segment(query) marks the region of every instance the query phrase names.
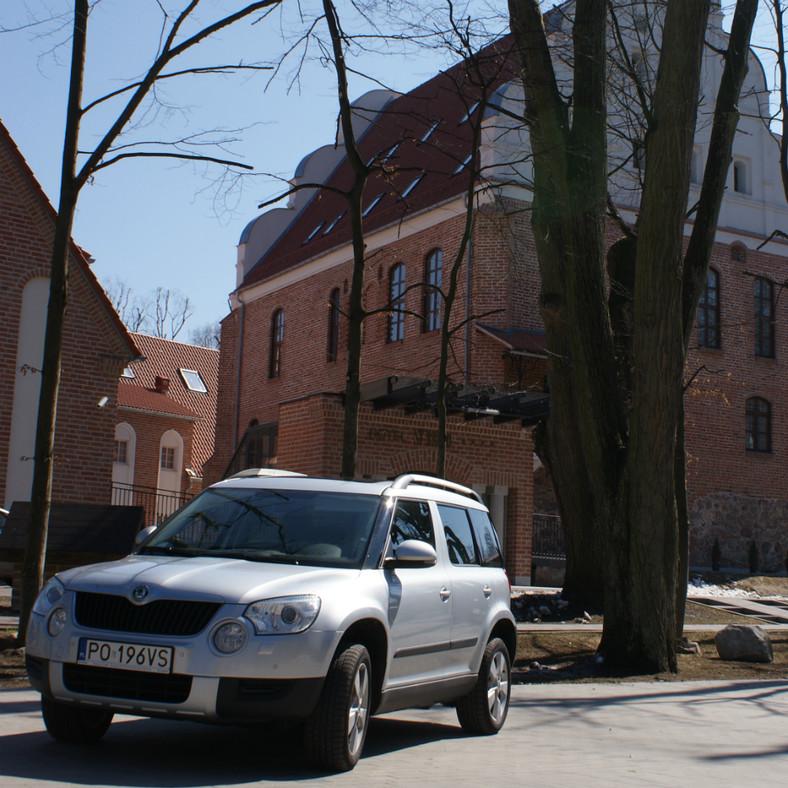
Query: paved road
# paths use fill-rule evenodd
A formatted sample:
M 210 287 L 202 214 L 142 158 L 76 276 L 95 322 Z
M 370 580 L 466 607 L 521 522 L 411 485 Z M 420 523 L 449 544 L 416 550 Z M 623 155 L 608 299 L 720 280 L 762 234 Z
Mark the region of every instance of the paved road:
M 788 681 L 739 683 L 705 682 L 528 685 L 515 687 L 508 724 L 496 738 L 463 737 L 451 709 L 402 712 L 373 720 L 364 757 L 351 774 L 321 775 L 304 767 L 295 737 L 285 731 L 264 729 L 248 730 L 119 717 L 97 746 L 65 746 L 52 741 L 42 728 L 36 692 L 13 689 L 0 691 L 0 784 L 5 788 L 88 786 L 190 788 L 220 785 L 287 784 L 353 786 L 445 786 L 563 788 L 696 785 L 719 788 L 785 784 L 788 761 Z

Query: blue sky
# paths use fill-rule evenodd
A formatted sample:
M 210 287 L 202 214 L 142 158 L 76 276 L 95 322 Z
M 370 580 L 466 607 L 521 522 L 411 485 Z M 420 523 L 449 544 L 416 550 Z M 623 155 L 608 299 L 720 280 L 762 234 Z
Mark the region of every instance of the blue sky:
M 138 134 L 145 138 L 172 139 L 204 128 L 246 128 L 227 156 L 253 165 L 257 174 L 231 193 L 226 206 L 212 183 L 220 171 L 161 160 L 133 160 L 104 169 L 81 193 L 73 236 L 96 259 L 93 269 L 101 282 L 124 281 L 140 296 L 159 286 L 180 291 L 190 298 L 195 313 L 178 339 L 186 340 L 190 329 L 220 319 L 228 312 L 227 295 L 235 286 L 236 243 L 245 225 L 258 213 L 257 205 L 282 187 L 264 172 L 289 178 L 303 155 L 335 138 L 337 103 L 334 72 L 313 59 L 306 64 L 299 85 L 293 85 L 294 59 L 269 83 L 270 73 L 249 77 L 210 76 L 169 82 L 163 95 L 173 109 L 159 111 Z M 0 116 L 52 203 L 57 204 L 70 53 L 69 46 L 58 46 L 69 36 L 70 24 L 68 19 L 52 35 L 42 35 L 58 25 L 43 25 L 0 35 L 0 68 L 5 76 L 0 87 Z M 143 73 L 155 53 L 161 19 L 155 0 L 102 0 L 92 11 L 89 26 L 84 103 L 115 89 Z M 277 13 L 253 27 L 243 24 L 223 34 L 193 59 L 194 64 L 275 61 L 293 35 L 304 28 L 302 20 Z M 352 62 L 388 86 L 402 91 L 413 87 L 456 59 L 441 51 L 406 57 L 392 51 L 384 55 L 364 55 Z M 0 9 L 0 26 L 10 29 L 31 19 L 69 13 L 74 3 L 64 0 L 15 0 Z M 84 120 L 82 140 L 88 141 L 106 128 L 109 114 Z M 204 0 L 205 18 L 215 19 L 218 9 L 239 6 L 230 0 Z M 353 99 L 379 85 L 356 76 L 350 88 Z M 307 0 L 300 7 L 315 12 L 320 3 Z M 178 9 L 186 3 L 172 0 L 164 5 Z
M 187 340 L 190 329 L 222 319 L 228 312 L 227 297 L 235 284 L 236 244 L 245 225 L 258 214 L 257 205 L 277 193 L 282 184 L 264 173 L 288 179 L 303 156 L 335 138 L 337 107 L 334 71 L 313 57 L 305 63 L 299 83 L 293 83 L 296 60 L 291 58 L 272 80 L 268 73 L 250 77 L 209 76 L 168 82 L 161 95 L 169 106 L 147 116 L 138 136 L 153 139 L 173 139 L 196 131 L 215 128 L 245 128 L 227 156 L 252 165 L 256 174 L 219 201 L 214 182 L 219 170 L 161 160 L 134 160 L 102 170 L 81 193 L 73 236 L 96 259 L 93 269 L 101 282 L 124 281 L 141 297 L 159 286 L 179 291 L 191 299 L 194 314 L 178 339 Z M 0 68 L 5 76 L 0 87 L 0 116 L 52 202 L 57 203 L 70 52 L 62 43 L 68 39 L 73 0 L 5 0 L 0 9 L 0 28 L 13 28 L 31 19 L 65 15 L 63 25 L 49 24 L 0 34 Z M 99 0 L 90 18 L 84 102 L 113 90 L 144 73 L 155 53 L 162 18 L 156 0 Z M 275 61 L 307 24 L 295 12 L 318 13 L 320 0 L 304 0 L 299 4 L 285 1 L 284 10 L 251 27 L 244 23 L 224 33 L 199 51 L 189 64 Z M 374 79 L 352 78 L 350 92 L 353 99 L 381 84 L 404 92 L 459 59 L 440 47 L 404 54 L 400 51 L 360 52 L 349 63 Z M 488 29 L 500 32 L 506 29 L 504 0 L 468 0 L 474 18 L 488 17 Z M 238 8 L 239 0 L 202 0 L 203 22 L 218 17 L 220 9 Z M 107 126 L 109 115 L 85 118 L 82 140 L 88 141 Z M 337 2 L 343 23 L 354 30 L 346 1 Z M 164 0 L 164 6 L 180 10 L 186 0 Z M 435 14 L 426 16 L 425 24 L 435 24 Z

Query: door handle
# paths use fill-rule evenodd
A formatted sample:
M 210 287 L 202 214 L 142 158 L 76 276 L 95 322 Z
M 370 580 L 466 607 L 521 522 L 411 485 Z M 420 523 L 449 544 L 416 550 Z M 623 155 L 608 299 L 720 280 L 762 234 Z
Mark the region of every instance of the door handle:
M 487 584 L 483 587 L 483 591 L 485 598 L 489 598 L 491 596 L 492 592 L 492 588 L 488 585 Z
M 451 595 L 451 590 L 444 586 L 440 590 L 439 594 L 442 600 L 445 601 L 449 599 Z

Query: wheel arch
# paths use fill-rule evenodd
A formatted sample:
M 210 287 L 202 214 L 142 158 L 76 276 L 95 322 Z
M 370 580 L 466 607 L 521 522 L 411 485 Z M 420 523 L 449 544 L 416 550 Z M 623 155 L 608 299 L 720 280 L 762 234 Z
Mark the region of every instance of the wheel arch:
M 517 646 L 517 632 L 516 625 L 510 620 L 506 618 L 502 618 L 497 621 L 493 627 L 488 638 L 487 642 L 495 638 L 500 638 L 506 646 L 509 653 L 510 662 L 513 664 L 516 658 Z
M 382 688 L 387 666 L 388 644 L 388 636 L 384 625 L 377 619 L 370 618 L 357 621 L 350 625 L 344 633 L 337 648 L 335 655 L 348 646 L 354 644 L 361 644 L 365 646 L 370 655 L 372 666 L 372 708 L 376 710 L 380 701 Z

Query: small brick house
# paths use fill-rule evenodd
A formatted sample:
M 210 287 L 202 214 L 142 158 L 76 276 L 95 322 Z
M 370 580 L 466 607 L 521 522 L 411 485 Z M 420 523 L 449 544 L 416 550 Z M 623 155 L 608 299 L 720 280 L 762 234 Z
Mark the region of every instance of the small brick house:
M 435 461 L 434 391 L 443 303 L 431 294 L 447 286 L 454 263 L 458 263 L 450 374 L 453 386 L 446 476 L 473 486 L 485 496 L 503 541 L 510 576 L 517 584 L 530 582 L 535 497 L 540 515 L 551 511 L 543 469 L 533 455 L 531 429 L 543 400 L 546 350 L 539 308 L 540 281 L 530 222 L 528 139 L 516 118 L 523 106 L 510 39 L 504 37 L 471 60 L 447 70 L 405 95 L 373 90 L 353 104 L 361 157 L 382 167 L 368 180 L 364 196 L 366 256 L 364 307 L 371 313 L 364 325 L 358 477 L 387 478 L 403 471 L 432 471 Z M 746 567 L 746 544 L 757 541 L 765 569 L 780 570 L 788 545 L 786 479 L 788 472 L 787 359 L 785 303 L 778 298 L 780 283 L 788 281 L 788 243 L 768 237 L 772 229 L 788 227 L 788 208 L 776 175 L 778 150 L 761 118 L 768 117 L 768 94 L 762 69 L 754 55 L 741 100 L 742 116 L 693 349 L 687 365 L 688 492 L 692 513 L 692 564 L 708 566 L 711 540 L 720 538 L 726 565 Z M 332 476 L 339 474 L 346 352 L 345 313 L 352 273 L 349 216 L 340 192 L 352 181 L 341 140 L 305 156 L 294 175 L 292 186 L 322 183 L 329 188 L 295 190 L 286 208 L 272 208 L 250 222 L 240 238 L 231 313 L 223 320 L 215 453 L 205 470 L 211 481 L 239 468 L 263 465 Z M 611 162 L 620 165 L 610 187 L 622 215 L 631 222 L 637 215 L 631 196 L 639 175 L 635 158 L 611 144 Z M 466 255 L 456 259 L 465 218 L 468 163 L 476 157 L 486 174 L 474 193 L 474 220 Z M 698 124 L 690 201 L 694 202 L 708 145 L 709 124 Z M 709 84 L 699 111 L 706 114 L 721 73 L 720 59 L 709 50 L 703 73 Z M 721 11 L 715 6 L 708 37 L 724 45 Z M 559 37 L 568 17 L 556 16 L 549 28 Z M 480 146 L 472 150 L 473 124 L 480 124 Z
M 9 509 L 14 500 L 29 501 L 32 480 L 35 430 L 49 283 L 49 269 L 56 213 L 4 125 L 0 123 L 0 328 L 0 482 L 0 504 Z M 68 286 L 68 306 L 65 314 L 61 378 L 56 426 L 52 497 L 55 502 L 108 503 L 111 497 L 113 436 L 118 379 L 125 367 L 140 354 L 133 339 L 121 322 L 91 270 L 88 256 L 72 242 Z
M 115 426 L 115 451 L 113 461 L 113 503 L 143 505 L 146 511 L 146 524 L 154 524 L 173 512 L 178 505 L 202 489 L 203 465 L 213 453 L 217 389 L 218 351 L 207 348 L 136 333 L 131 336 L 143 355 L 124 370 L 117 387 L 117 420 Z

